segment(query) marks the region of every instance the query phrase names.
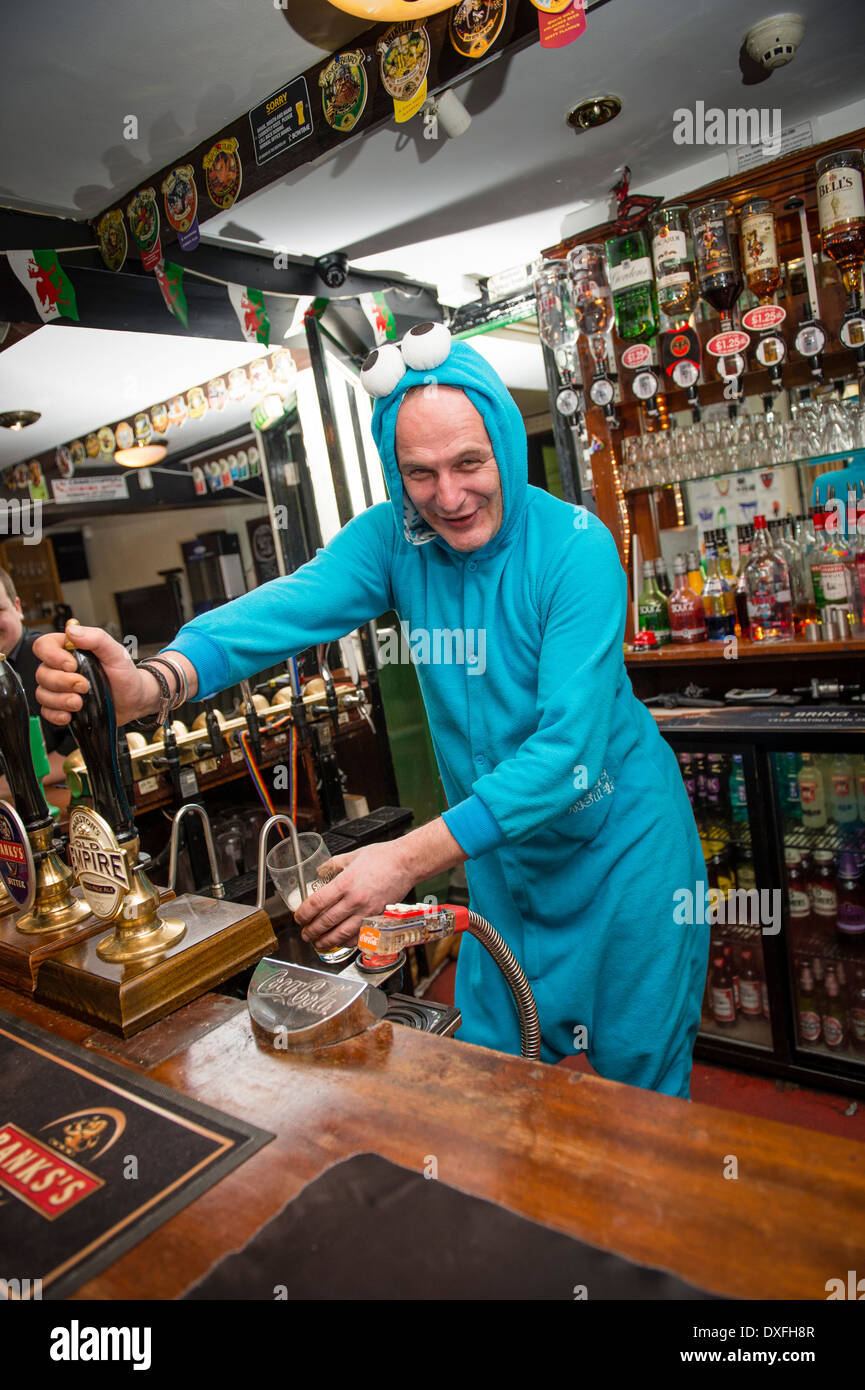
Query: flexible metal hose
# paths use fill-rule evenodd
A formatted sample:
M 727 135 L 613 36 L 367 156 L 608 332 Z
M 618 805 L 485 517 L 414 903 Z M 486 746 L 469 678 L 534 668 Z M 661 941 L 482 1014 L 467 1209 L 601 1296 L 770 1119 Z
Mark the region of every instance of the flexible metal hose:
M 536 1005 L 528 981 L 517 960 L 501 936 L 485 918 L 470 909 L 468 930 L 486 949 L 502 973 L 511 991 L 519 1016 L 521 1039 L 521 1055 L 532 1060 L 540 1060 L 540 1028 Z

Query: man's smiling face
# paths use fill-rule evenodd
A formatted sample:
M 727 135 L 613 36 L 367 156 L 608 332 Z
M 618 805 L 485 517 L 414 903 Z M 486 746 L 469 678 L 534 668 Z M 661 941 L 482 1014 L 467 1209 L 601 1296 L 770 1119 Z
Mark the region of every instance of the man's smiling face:
M 425 521 L 456 551 L 472 551 L 483 547 L 499 530 L 504 516 L 500 474 L 483 418 L 461 389 L 439 385 L 431 390 L 419 387 L 407 392 L 398 412 L 395 441 L 397 460 L 405 492 Z

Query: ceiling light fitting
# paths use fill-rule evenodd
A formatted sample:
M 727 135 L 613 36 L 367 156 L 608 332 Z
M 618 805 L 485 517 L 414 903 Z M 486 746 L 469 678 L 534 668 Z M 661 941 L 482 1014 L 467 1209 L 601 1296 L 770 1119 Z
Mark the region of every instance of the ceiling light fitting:
M 130 448 L 114 451 L 114 461 L 125 467 L 136 468 L 144 468 L 158 463 L 166 456 L 167 446 L 163 444 L 139 444 Z
M 0 413 L 0 426 L 14 431 L 18 431 L 35 423 L 42 417 L 40 412 L 25 410 L 14 410 Z
M 622 109 L 622 102 L 618 97 L 610 95 L 585 100 L 574 107 L 567 115 L 567 123 L 578 132 L 604 125 L 616 118 Z

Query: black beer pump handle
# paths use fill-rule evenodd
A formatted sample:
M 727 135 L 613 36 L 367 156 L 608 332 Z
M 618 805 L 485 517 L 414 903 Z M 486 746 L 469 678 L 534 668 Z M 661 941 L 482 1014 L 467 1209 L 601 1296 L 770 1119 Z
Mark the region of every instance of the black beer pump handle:
M 108 822 L 120 843 L 133 838 L 137 833 L 120 774 L 117 746 L 117 730 L 114 706 L 107 679 L 100 663 L 91 653 L 76 649 L 67 634 L 66 648 L 73 652 L 80 674 L 89 682 L 89 689 L 82 697 L 82 708 L 71 713 L 70 728 L 86 765 L 94 810 Z
M 3 656 L 0 660 L 0 746 L 6 766 L 7 778 L 15 806 L 28 832 L 53 824 L 39 779 L 36 774 L 31 753 L 29 715 L 26 695 L 18 674 Z

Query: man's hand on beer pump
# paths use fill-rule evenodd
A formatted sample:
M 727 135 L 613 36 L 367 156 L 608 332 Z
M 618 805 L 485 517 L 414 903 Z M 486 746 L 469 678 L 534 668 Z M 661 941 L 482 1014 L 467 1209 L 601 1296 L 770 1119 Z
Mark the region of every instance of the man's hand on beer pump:
M 321 866 L 320 875 L 336 875 L 303 902 L 295 913 L 295 920 L 301 928 L 304 939 L 313 942 L 318 950 L 333 950 L 356 942 L 362 921 L 365 917 L 382 912 L 387 904 L 402 901 L 414 885 L 464 861 L 468 857 L 440 818 L 396 840 L 370 845 L 349 853 L 335 856 Z
M 83 626 L 70 619 L 67 629 L 77 647 L 90 652 L 100 661 L 110 688 L 119 727 L 156 712 L 160 705 L 160 689 L 154 676 L 136 667 L 127 649 L 100 628 Z M 79 674 L 74 657 L 65 647 L 67 633 L 47 633 L 36 640 L 34 650 L 41 663 L 36 671 L 37 695 L 45 719 L 61 728 L 70 722 L 71 712 L 81 708 L 81 698 L 88 688 L 87 681 Z M 191 663 L 179 653 L 173 653 L 186 672 L 191 696 L 198 691 L 197 673 Z

